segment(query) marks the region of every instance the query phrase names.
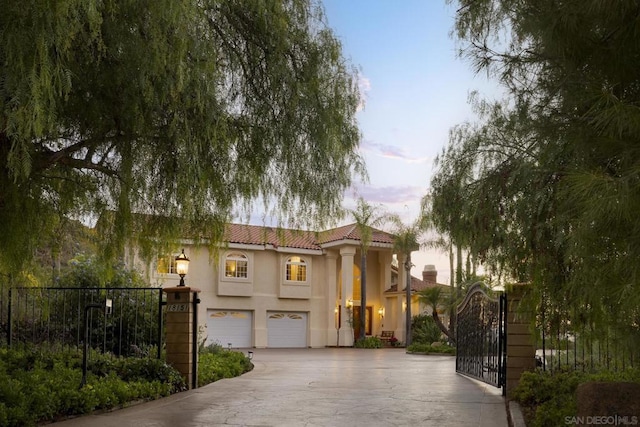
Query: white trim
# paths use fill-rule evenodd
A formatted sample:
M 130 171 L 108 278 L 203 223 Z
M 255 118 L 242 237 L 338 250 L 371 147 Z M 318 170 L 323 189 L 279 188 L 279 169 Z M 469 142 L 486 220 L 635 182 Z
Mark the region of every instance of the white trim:
M 359 247 L 360 249 L 361 241 L 357 240 L 349 239 L 339 240 L 330 242 L 320 245 L 323 249 L 347 245 Z M 378 248 L 393 249 L 394 245 L 389 243 L 370 242 L 369 248 L 375 247 Z
M 252 283 L 253 279 L 253 272 L 254 260 L 252 252 L 247 252 L 236 250 L 231 248 L 224 252 L 220 258 L 219 277 L 220 282 L 250 283 Z M 246 258 L 247 266 L 247 277 L 230 277 L 226 276 L 226 265 L 227 257 L 233 253 L 239 253 Z
M 244 244 L 234 243 L 230 243 L 227 245 L 221 245 L 220 247 L 223 249 L 231 249 L 252 250 L 261 251 L 265 250 L 265 249 L 264 245 L 254 244 Z
M 282 283 L 285 285 L 289 285 L 310 286 L 311 282 L 312 265 L 311 258 L 307 257 L 298 257 L 302 261 L 297 265 L 304 266 L 305 270 L 305 281 L 291 280 L 286 280 L 287 272 L 288 260 L 294 256 L 297 256 L 297 254 L 284 254 L 281 258 L 281 265 Z
M 273 250 L 282 253 L 298 254 L 311 255 L 323 255 L 325 252 L 321 249 L 316 250 L 312 249 L 292 248 L 284 246 L 283 247 L 279 247 Z
M 271 244 L 248 244 L 230 243 L 226 246 L 221 246 L 221 248 L 226 249 L 237 249 L 248 250 L 263 251 L 272 250 L 276 252 L 285 253 L 292 253 L 310 255 L 323 255 L 325 250 L 319 249 L 315 249 L 293 248 L 285 246 L 280 246 L 276 247 Z

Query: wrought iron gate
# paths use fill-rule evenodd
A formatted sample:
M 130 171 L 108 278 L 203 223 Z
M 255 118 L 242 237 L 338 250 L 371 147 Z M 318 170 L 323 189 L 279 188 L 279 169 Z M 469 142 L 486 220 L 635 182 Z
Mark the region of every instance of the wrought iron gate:
M 456 372 L 474 378 L 503 389 L 503 395 L 505 391 L 506 369 L 506 295 L 501 292 L 495 298 L 488 294 L 482 283 L 476 283 L 469 290 L 464 300 L 457 308 L 456 334 L 457 338 L 456 363 Z

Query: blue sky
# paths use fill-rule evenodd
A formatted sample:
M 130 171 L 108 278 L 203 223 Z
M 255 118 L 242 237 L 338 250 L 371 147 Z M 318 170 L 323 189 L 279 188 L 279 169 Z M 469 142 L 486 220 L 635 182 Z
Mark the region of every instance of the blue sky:
M 360 87 L 365 99 L 364 109 L 357 115 L 363 138 L 360 150 L 366 161 L 370 181 L 366 184 L 360 183 L 345 195 L 344 207 L 353 208 L 356 194 L 362 196 L 370 203 L 383 205 L 387 211 L 399 214 L 408 225 L 417 217 L 420 200 L 427 192 L 435 158 L 447 143 L 450 128 L 467 120 L 474 120 L 467 100 L 470 93 L 476 89 L 482 95 L 492 92 L 493 85 L 482 75 L 474 75 L 470 63 L 456 57 L 456 42 L 450 35 L 454 23 L 455 5 L 448 5 L 442 0 L 322 0 L 329 25 L 342 43 L 344 55 L 360 69 Z M 438 282 L 447 283 L 449 279 L 448 257 L 438 252 L 419 251 L 413 254 L 414 268 L 411 272 L 419 278 L 425 264 L 435 264 L 438 271 Z

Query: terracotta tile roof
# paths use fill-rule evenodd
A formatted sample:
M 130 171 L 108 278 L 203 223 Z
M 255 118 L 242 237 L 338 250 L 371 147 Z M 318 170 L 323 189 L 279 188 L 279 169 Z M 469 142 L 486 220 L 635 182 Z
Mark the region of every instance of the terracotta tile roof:
M 288 247 L 293 248 L 319 250 L 321 249 L 317 242 L 316 233 L 308 231 L 287 229 L 239 224 L 227 224 L 227 228 L 225 234 L 225 240 L 229 243 L 264 245 L 271 245 L 275 247 Z
M 343 240 L 355 240 L 359 241 L 361 237 L 359 230 L 355 223 L 332 229 L 319 233 L 319 243 L 322 244 Z M 376 229 L 372 229 L 372 243 L 393 244 L 394 242 L 394 237 L 392 234 Z
M 286 247 L 302 249 L 321 250 L 322 244 L 344 240 L 360 240 L 360 234 L 355 224 L 351 224 L 321 232 L 288 229 L 271 227 L 240 224 L 227 224 L 225 235 L 225 241 L 229 243 L 263 245 L 272 245 L 275 247 Z M 393 244 L 393 235 L 373 228 L 372 239 L 372 243 Z

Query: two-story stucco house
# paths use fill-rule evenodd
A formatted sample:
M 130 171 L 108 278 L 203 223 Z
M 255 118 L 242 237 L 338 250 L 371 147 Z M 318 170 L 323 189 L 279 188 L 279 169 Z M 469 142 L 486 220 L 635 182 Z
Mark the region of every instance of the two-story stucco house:
M 226 232 L 226 243 L 215 258 L 205 246 L 184 245 L 184 250 L 190 261 L 188 273 L 185 279 L 186 285 L 200 290 L 200 301 L 198 315 L 201 339 L 235 348 L 351 346 L 358 335 L 361 287 L 360 280 L 360 240 L 357 227 L 353 224 L 321 232 L 300 231 L 248 225 L 228 224 Z M 402 284 L 406 283 L 404 270 L 393 269 L 393 235 L 374 229 L 367 257 L 366 335 L 379 336 L 382 330 L 392 330 L 401 340 L 405 333 L 405 298 Z M 158 264 L 149 267 L 152 280 L 164 287 L 178 286 L 179 279 L 172 266 L 176 253 L 159 258 Z M 411 308 L 416 315 L 420 310 L 417 303 Z M 402 266 L 402 255 L 397 255 Z

